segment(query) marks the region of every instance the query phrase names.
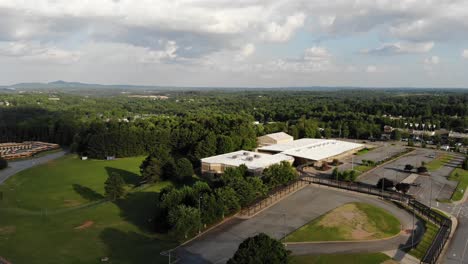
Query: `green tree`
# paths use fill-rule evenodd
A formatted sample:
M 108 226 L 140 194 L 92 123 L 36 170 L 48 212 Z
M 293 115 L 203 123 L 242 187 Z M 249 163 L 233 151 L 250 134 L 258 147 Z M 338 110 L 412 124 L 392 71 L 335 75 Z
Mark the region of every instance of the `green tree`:
M 106 196 L 112 200 L 113 201 L 114 201 L 124 196 L 125 192 L 124 188 L 124 184 L 125 184 L 123 179 L 120 175 L 116 173 L 112 173 L 105 182 L 105 188 L 104 186 Z
M 267 168 L 263 171 L 263 175 L 262 179 L 265 184 L 271 189 L 276 187 L 280 185 L 285 185 L 293 180 L 297 179 L 297 173 L 294 168 L 289 162 L 284 161 L 279 164 L 275 164 Z
M 184 179 L 188 179 L 192 177 L 194 173 L 194 171 L 192 163 L 186 158 L 182 158 L 178 160 L 177 159 L 176 168 L 176 172 L 177 178 L 179 181 L 183 181 Z
M 0 155 L 0 170 L 4 169 L 8 167 L 8 161 L 2 157 Z
M 150 183 L 154 183 L 160 181 L 162 176 L 162 166 L 160 161 L 154 157 L 150 156 L 148 156 L 142 163 L 140 166 L 140 172 L 144 180 Z
M 223 217 L 232 213 L 236 212 L 240 210 L 240 203 L 236 193 L 231 187 L 224 187 L 220 188 L 217 188 L 215 191 L 216 194 L 223 207 Z
M 188 236 L 195 234 L 201 226 L 200 215 L 198 209 L 189 206 L 183 205 L 178 205 L 177 207 L 170 209 L 168 216 L 169 223 L 172 227 L 171 231 L 179 238 L 188 238 Z
M 220 136 L 219 136 L 217 140 L 217 151 L 216 149 L 217 154 L 222 154 L 232 152 L 234 149 L 234 144 L 231 138 L 227 136 L 222 136 L 224 135 Z
M 253 237 L 249 237 L 240 244 L 238 249 L 232 258 L 228 260 L 227 264 L 246 264 L 257 263 L 282 264 L 287 263 L 291 260 L 289 258 L 290 252 L 284 246 L 281 242 L 271 238 L 267 235 L 263 233 L 261 233 Z
M 401 140 L 402 136 L 401 131 L 397 129 L 396 128 L 393 132 L 393 139 L 395 140 L 399 140 L 397 141 Z

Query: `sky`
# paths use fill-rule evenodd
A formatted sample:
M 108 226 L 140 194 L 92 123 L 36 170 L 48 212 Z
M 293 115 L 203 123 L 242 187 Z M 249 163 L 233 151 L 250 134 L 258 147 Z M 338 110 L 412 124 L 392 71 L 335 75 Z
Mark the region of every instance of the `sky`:
M 0 0 L 0 86 L 23 82 L 48 82 L 59 80 L 106 84 L 129 84 L 146 85 L 236 87 L 347 86 L 374 87 L 468 87 L 468 1 L 463 0 L 160 0 Z

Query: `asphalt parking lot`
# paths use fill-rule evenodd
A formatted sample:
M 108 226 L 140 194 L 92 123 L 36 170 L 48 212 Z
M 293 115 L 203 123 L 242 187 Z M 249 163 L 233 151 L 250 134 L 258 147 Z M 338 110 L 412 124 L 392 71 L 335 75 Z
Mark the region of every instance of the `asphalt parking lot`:
M 238 219 L 234 219 L 214 229 L 197 239 L 176 250 L 177 255 L 180 259 L 180 263 L 225 263 L 235 252 L 242 241 L 248 237 L 253 236 L 261 232 L 263 232 L 277 239 L 280 239 L 315 218 L 343 204 L 351 202 L 364 202 L 381 207 L 389 211 L 397 217 L 403 223 L 403 229 L 412 229 L 412 216 L 406 212 L 389 203 L 383 201 L 374 197 L 359 195 L 353 192 L 345 192 L 323 187 L 317 187 L 311 185 L 295 193 L 262 212 L 253 218 L 245 220 Z M 403 239 L 408 242 L 408 237 L 403 237 L 398 240 L 389 240 L 381 245 L 378 251 L 383 250 L 394 249 L 401 245 Z M 317 251 L 329 252 L 333 252 L 334 248 L 329 245 L 321 246 L 322 248 Z M 339 248 L 335 248 L 335 252 L 343 252 L 342 244 Z M 351 252 L 353 247 L 348 247 L 345 252 Z

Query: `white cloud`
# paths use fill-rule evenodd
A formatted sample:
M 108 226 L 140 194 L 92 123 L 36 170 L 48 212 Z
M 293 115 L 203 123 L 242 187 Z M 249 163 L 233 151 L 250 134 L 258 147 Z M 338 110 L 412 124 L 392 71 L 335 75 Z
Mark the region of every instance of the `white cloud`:
M 433 56 L 426 58 L 424 61 L 425 64 L 428 65 L 438 65 L 440 62 L 440 58 L 437 56 Z
M 148 63 L 159 63 L 164 60 L 173 60 L 177 58 L 177 54 L 176 53 L 179 48 L 176 42 L 174 41 L 166 41 L 164 45 L 164 49 L 162 50 L 152 50 L 148 51 L 147 56 L 141 58 L 141 62 Z M 164 41 L 160 41 L 161 45 Z
M 306 17 L 304 13 L 298 13 L 287 17 L 283 25 L 280 25 L 276 22 L 272 22 L 267 25 L 265 31 L 261 35 L 264 40 L 275 42 L 283 42 L 289 40 L 295 31 L 303 26 Z
M 370 65 L 366 67 L 366 72 L 369 73 L 373 73 L 377 72 L 378 68 L 374 65 Z
M 80 52 L 69 51 L 52 46 L 43 45 L 39 43 L 33 42 L 0 42 L 0 56 L 14 57 L 19 58 L 23 60 L 32 60 L 55 63 L 66 64 L 72 63 L 78 61 L 80 57 Z
M 305 50 L 304 59 L 307 60 L 312 60 L 316 61 L 321 60 L 326 60 L 330 58 L 332 56 L 331 55 L 327 49 L 323 47 L 314 46 Z
M 401 42 L 391 43 L 385 44 L 377 48 L 373 49 L 364 50 L 363 53 L 382 55 L 405 54 L 412 53 L 426 53 L 432 50 L 434 46 L 434 42 Z
M 461 56 L 466 59 L 468 59 L 468 49 L 464 49 L 466 50 L 463 50 Z
M 254 54 L 255 50 L 255 45 L 251 43 L 247 44 L 243 47 L 242 48 L 240 54 L 243 58 L 246 58 L 253 54 Z

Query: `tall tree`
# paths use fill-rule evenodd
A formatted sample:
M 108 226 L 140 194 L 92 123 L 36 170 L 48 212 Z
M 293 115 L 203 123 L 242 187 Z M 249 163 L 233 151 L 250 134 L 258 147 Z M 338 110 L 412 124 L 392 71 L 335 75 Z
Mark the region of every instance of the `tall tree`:
M 240 244 L 238 249 L 232 258 L 228 260 L 227 264 L 243 264 L 258 263 L 281 264 L 288 263 L 290 260 L 289 256 L 291 252 L 287 250 L 282 243 L 274 239 L 263 233 L 261 233 L 253 237 L 249 237 Z
M 180 181 L 191 178 L 194 174 L 194 171 L 192 163 L 186 158 L 182 158 L 176 161 L 176 171 L 177 179 Z
M 124 184 L 125 184 L 123 179 L 120 175 L 116 173 L 112 173 L 105 182 L 105 193 L 107 197 L 108 197 L 113 201 L 114 201 L 124 196 L 125 192 L 124 188 Z
M 0 155 L 0 170 L 4 169 L 8 167 L 8 161 L 2 157 Z
M 173 226 L 172 230 L 175 234 L 177 236 L 181 238 L 188 238 L 189 235 L 195 234 L 200 227 L 201 222 L 200 221 L 200 215 L 198 209 L 189 206 L 183 205 L 178 205 L 177 207 L 170 209 L 168 217 L 169 223 Z

